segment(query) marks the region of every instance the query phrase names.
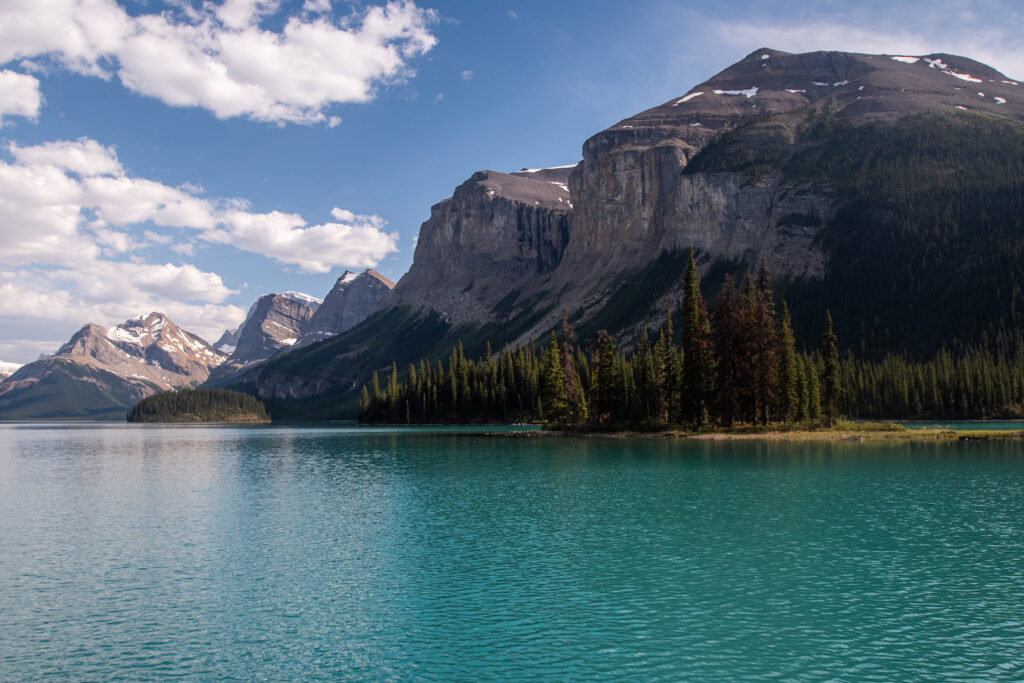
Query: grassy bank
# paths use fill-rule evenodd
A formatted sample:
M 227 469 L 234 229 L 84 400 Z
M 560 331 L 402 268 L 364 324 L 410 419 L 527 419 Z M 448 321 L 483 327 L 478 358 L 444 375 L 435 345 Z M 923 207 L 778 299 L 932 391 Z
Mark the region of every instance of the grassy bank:
M 943 441 L 1024 440 L 1024 431 L 1003 429 L 984 430 L 926 429 L 909 429 L 896 423 L 876 422 L 841 422 L 834 427 L 804 428 L 788 428 L 783 425 L 748 425 L 727 429 L 711 429 L 699 431 L 669 430 L 649 432 L 571 431 L 541 430 L 537 431 L 493 433 L 497 436 L 528 438 L 588 438 L 730 440 L 813 441 L 839 441 L 862 442 L 893 441 Z

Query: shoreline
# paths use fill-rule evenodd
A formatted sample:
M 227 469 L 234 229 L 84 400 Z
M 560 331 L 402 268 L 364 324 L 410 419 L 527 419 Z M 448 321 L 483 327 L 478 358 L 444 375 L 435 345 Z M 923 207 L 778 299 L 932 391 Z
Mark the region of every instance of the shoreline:
M 573 438 L 702 440 L 707 441 L 749 441 L 753 440 L 772 441 L 838 441 L 858 443 L 885 441 L 921 441 L 938 442 L 1024 440 L 1024 430 L 995 429 L 991 430 L 919 429 L 897 429 L 891 430 L 835 429 L 779 431 L 732 431 L 690 432 L 679 430 L 668 430 L 648 433 L 640 432 L 553 431 L 540 429 L 528 431 L 488 432 L 482 436 L 513 438 Z

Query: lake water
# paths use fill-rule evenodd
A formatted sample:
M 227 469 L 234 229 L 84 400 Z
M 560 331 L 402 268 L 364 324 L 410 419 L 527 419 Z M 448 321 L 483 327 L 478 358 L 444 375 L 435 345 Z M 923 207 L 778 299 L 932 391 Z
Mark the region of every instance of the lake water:
M 1020 680 L 1024 675 L 1024 445 L 1011 442 L 908 444 L 701 442 L 490 438 L 435 430 L 279 427 L 169 427 L 114 425 L 0 426 L 0 679 L 109 678 L 444 680 L 732 680 L 748 678 L 875 680 L 955 678 Z

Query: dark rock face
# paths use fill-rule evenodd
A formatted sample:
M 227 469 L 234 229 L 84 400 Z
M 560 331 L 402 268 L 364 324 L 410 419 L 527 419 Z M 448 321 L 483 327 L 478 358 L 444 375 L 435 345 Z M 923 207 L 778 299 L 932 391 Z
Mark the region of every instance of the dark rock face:
M 163 314 L 154 312 L 109 328 L 88 324 L 82 328 L 52 356 L 23 366 L 0 385 L 0 415 L 23 419 L 51 417 L 108 417 L 125 409 L 140 398 L 158 391 L 196 385 L 206 380 L 212 370 L 224 362 L 226 357 L 197 336 L 179 328 Z
M 370 269 L 358 274 L 347 271 L 340 277 L 305 326 L 299 345 L 306 345 L 317 342 L 351 329 L 371 314 L 377 305 L 389 296 L 395 284 L 374 270 Z

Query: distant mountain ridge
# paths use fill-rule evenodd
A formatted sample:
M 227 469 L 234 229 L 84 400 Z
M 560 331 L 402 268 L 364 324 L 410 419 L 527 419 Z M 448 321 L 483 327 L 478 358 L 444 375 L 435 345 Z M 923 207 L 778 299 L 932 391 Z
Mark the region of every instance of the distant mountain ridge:
M 65 419 L 123 419 L 126 411 L 142 398 L 157 392 L 218 382 L 218 378 L 230 378 L 302 342 L 311 343 L 353 327 L 372 311 L 374 305 L 390 294 L 393 284 L 374 270 L 356 274 L 346 271 L 324 301 L 305 293 L 292 291 L 261 296 L 250 308 L 245 320 L 234 330 L 225 331 L 215 346 L 179 327 L 161 313 L 142 314 L 113 327 L 88 324 L 81 328 L 55 353 L 23 366 L 0 363 L 0 420 Z M 316 318 L 324 302 L 328 307 Z M 9 367 L 11 376 L 2 375 Z
M 0 384 L 0 419 L 32 419 L 57 417 L 98 418 L 122 417 L 126 409 L 139 399 L 154 392 L 201 384 L 226 357 L 199 337 L 178 327 L 162 313 L 152 312 L 111 327 L 86 324 L 53 355 L 23 366 Z
M 230 349 L 230 355 L 226 362 L 214 371 L 206 383 L 211 386 L 222 386 L 236 384 L 252 373 L 263 362 L 293 348 L 311 345 L 350 329 L 369 316 L 377 305 L 391 295 L 394 283 L 372 269 L 357 274 L 346 270 L 323 300 L 303 293 L 291 292 L 264 295 L 251 307 L 244 322 L 235 331 L 226 331 L 217 344 L 225 350 Z

